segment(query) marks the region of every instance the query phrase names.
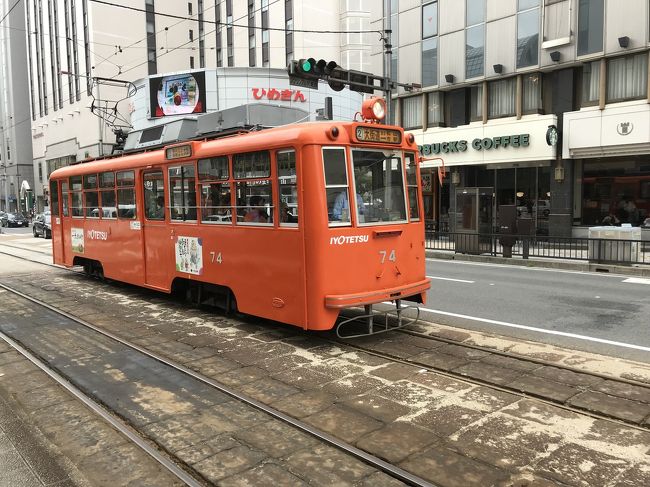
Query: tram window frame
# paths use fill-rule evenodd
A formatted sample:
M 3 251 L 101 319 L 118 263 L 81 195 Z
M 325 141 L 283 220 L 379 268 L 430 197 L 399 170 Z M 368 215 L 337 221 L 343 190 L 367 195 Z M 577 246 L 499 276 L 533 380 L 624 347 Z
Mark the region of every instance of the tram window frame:
M 70 217 L 70 211 L 69 206 L 70 208 L 69 193 L 69 180 L 61 180 L 61 185 L 62 217 Z
M 196 168 L 194 163 L 185 163 L 168 167 L 168 172 L 169 217 L 171 222 L 176 223 L 198 223 L 197 216 L 198 210 L 196 188 Z M 172 171 L 180 170 L 181 192 L 180 191 L 181 198 L 180 205 L 177 204 L 174 191 L 173 184 L 179 177 L 177 174 L 172 174 Z M 191 205 L 192 199 L 194 200 L 194 206 Z M 186 177 L 186 170 L 190 170 Z
M 270 151 L 264 150 L 236 154 L 232 155 L 233 165 L 233 174 L 235 181 L 234 187 L 236 220 L 237 225 L 250 226 L 261 226 L 270 227 L 274 226 L 276 213 L 274 203 L 274 183 L 271 178 L 272 174 L 272 164 Z M 259 221 L 262 217 L 267 221 Z M 257 188 L 250 191 L 249 188 Z
M 94 174 L 87 174 L 83 176 L 83 194 L 84 216 L 87 218 L 99 218 L 100 213 L 99 210 L 99 195 L 97 190 L 98 184 L 98 176 L 95 172 Z
M 57 217 L 60 215 L 59 210 L 59 182 L 55 180 L 51 180 L 49 183 L 50 199 L 50 209 L 51 215 Z
M 230 175 L 229 162 L 228 156 L 224 155 L 220 156 L 216 156 L 209 158 L 197 160 L 197 179 L 200 181 L 227 181 Z M 208 163 L 210 164 L 208 172 L 202 171 L 206 167 Z M 211 173 L 214 168 L 216 170 L 216 174 Z M 215 168 L 215 164 L 218 166 Z M 225 175 L 223 174 L 225 169 Z
M 417 171 L 418 173 L 416 154 L 409 152 L 404 152 L 404 166 L 406 174 L 407 199 L 409 205 L 409 209 L 408 213 L 410 221 L 414 222 L 418 222 L 421 220 L 420 215 L 420 207 L 419 203 L 420 199 L 419 191 L 420 187 L 417 180 Z M 413 208 L 415 208 L 415 214 L 414 216 Z M 410 163 L 406 161 L 410 159 Z
M 70 213 L 73 218 L 84 218 L 82 183 L 82 176 L 80 175 L 78 176 L 71 176 L 69 180 L 70 182 L 70 199 L 71 197 L 70 206 Z
M 353 171 L 352 173 L 353 187 L 356 197 L 357 202 L 360 195 L 364 205 L 364 214 L 362 219 L 359 213 L 358 203 L 356 206 L 356 216 L 358 226 L 376 226 L 408 223 L 409 220 L 407 196 L 406 179 L 404 168 L 404 155 L 402 151 L 398 149 L 384 148 L 371 148 L 354 146 L 350 148 Z M 403 218 L 394 220 L 390 214 L 397 212 L 392 208 L 385 208 L 386 200 L 392 198 L 392 194 L 388 194 L 388 198 L 379 198 L 382 211 L 382 215 L 388 215 L 388 219 L 380 219 L 372 221 L 365 221 L 374 209 L 374 205 L 368 205 L 361 195 L 357 191 L 357 179 L 356 181 L 357 166 L 354 155 L 363 152 L 390 152 L 399 157 L 399 169 L 397 171 L 401 178 L 401 182 L 403 213 Z M 385 196 L 390 187 L 385 185 L 381 188 L 371 188 L 367 190 L 372 193 L 378 189 L 382 190 Z M 386 174 L 386 169 L 382 165 L 382 174 Z M 388 157 L 382 159 L 386 161 Z
M 144 207 L 144 215 L 147 220 L 152 221 L 165 221 L 166 215 L 164 173 L 162 170 L 151 170 L 143 173 L 142 180 Z M 161 207 L 157 205 L 159 197 L 163 197 L 163 203 Z M 155 181 L 158 183 L 147 184 L 151 181 Z
M 117 213 L 118 219 L 129 220 L 136 220 L 138 212 L 135 188 L 135 170 L 117 171 L 116 174 L 117 202 Z
M 201 223 L 213 225 L 213 224 L 230 225 L 232 224 L 233 207 L 232 202 L 232 185 L 229 181 L 219 180 L 215 181 L 202 181 L 199 183 L 200 193 L 200 205 Z M 215 205 L 215 194 L 219 204 Z M 225 187 L 228 193 L 224 192 Z
M 279 225 L 282 227 L 298 227 L 300 220 L 298 182 L 298 175 L 295 149 L 283 149 L 275 152 L 276 170 L 278 185 L 278 194 L 280 205 Z M 289 154 L 288 167 L 289 174 L 284 176 L 281 173 L 288 168 L 281 168 L 281 156 Z M 290 194 L 285 196 L 282 191 L 287 188 L 290 188 Z M 283 178 L 289 180 L 289 182 L 283 182 Z M 292 210 L 295 209 L 295 216 Z M 293 169 L 293 174 L 290 173 Z
M 117 219 L 117 203 L 115 187 L 115 173 L 111 171 L 110 172 L 99 173 L 99 192 L 100 196 L 99 207 L 99 214 L 102 219 Z M 110 206 L 106 206 L 107 201 Z
M 348 202 L 347 219 L 343 220 L 344 213 L 342 208 L 341 220 L 335 220 L 333 215 L 334 207 L 339 196 L 345 191 L 349 203 L 350 193 L 348 167 L 348 154 L 345 146 L 324 146 L 321 148 L 323 175 L 325 186 L 325 191 L 328 219 L 328 226 L 333 227 L 352 226 L 351 215 Z M 337 182 L 328 183 L 328 176 L 326 151 L 339 152 L 343 153 L 343 165 L 345 177 L 345 184 Z M 330 199 L 331 201 L 331 209 L 330 206 Z

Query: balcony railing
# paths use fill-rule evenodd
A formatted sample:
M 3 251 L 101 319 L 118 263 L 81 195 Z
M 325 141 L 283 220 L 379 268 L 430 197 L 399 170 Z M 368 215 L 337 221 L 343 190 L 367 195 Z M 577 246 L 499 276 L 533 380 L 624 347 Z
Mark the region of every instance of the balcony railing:
M 650 264 L 650 240 L 628 240 L 522 235 L 506 236 L 502 234 L 485 234 L 454 232 L 441 232 L 428 228 L 425 237 L 425 245 L 428 250 L 440 250 L 471 254 L 501 256 L 508 253 L 508 244 L 512 244 L 512 256 L 519 256 L 525 259 L 530 258 L 567 259 L 613 264 Z

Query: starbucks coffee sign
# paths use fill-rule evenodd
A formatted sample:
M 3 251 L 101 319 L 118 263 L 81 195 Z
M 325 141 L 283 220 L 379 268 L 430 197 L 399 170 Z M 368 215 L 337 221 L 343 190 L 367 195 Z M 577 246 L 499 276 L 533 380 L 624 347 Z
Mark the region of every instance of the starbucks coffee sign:
M 509 135 L 493 137 L 477 138 L 473 139 L 471 143 L 466 140 L 460 140 L 436 143 L 426 144 L 418 146 L 420 153 L 424 156 L 438 154 L 444 154 L 465 152 L 470 148 L 477 151 L 487 151 L 509 147 L 518 148 L 528 147 L 530 144 L 530 134 L 520 134 L 516 135 Z

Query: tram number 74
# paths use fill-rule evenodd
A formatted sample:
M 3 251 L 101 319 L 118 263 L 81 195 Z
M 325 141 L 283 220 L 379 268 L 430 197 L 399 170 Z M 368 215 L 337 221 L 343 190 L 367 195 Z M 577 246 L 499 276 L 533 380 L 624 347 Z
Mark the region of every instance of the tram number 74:
M 396 261 L 396 253 L 394 249 L 390 250 L 390 254 L 387 250 L 380 250 L 379 252 L 381 256 L 381 263 L 384 264 L 388 255 L 388 260 L 394 262 Z
M 221 264 L 223 259 L 222 258 L 222 254 L 220 251 L 219 253 L 212 251 L 211 253 L 210 251 L 211 263 L 216 263 L 214 262 Z

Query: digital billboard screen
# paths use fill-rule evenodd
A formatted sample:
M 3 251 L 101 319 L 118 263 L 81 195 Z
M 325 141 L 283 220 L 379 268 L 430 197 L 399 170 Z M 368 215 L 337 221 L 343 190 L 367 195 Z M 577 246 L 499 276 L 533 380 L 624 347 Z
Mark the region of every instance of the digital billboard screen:
M 206 113 L 205 92 L 205 72 L 194 72 L 167 76 L 151 78 L 149 79 L 150 97 L 150 113 L 152 118 L 183 114 L 202 113 Z

